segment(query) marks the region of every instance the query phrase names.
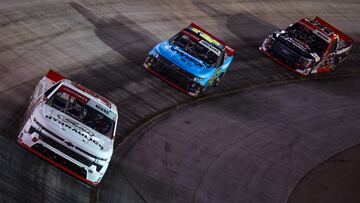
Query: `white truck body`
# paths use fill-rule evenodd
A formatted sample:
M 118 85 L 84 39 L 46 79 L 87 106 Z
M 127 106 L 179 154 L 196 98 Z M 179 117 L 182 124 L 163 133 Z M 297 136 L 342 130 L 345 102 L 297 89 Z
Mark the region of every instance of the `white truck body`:
M 50 70 L 48 74 L 39 81 L 31 98 L 28 110 L 26 111 L 24 120 L 17 140 L 20 145 L 73 176 L 91 185 L 95 186 L 100 182 L 108 167 L 113 151 L 113 147 L 118 115 L 116 106 L 105 98 L 82 86 L 64 78 L 56 72 Z

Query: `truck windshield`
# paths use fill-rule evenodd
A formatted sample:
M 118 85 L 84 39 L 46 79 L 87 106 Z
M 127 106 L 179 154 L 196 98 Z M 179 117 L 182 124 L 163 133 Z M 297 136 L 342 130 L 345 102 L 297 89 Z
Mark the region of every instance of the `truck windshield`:
M 180 34 L 171 39 L 170 42 L 171 43 L 179 47 L 192 56 L 199 59 L 208 65 L 215 65 L 221 53 L 221 51 L 217 48 L 201 38 L 199 41 L 193 39 L 192 37 L 185 33 L 180 33 Z
M 310 47 L 311 51 L 316 53 L 320 56 L 322 56 L 329 44 L 329 43 L 317 35 L 311 30 L 307 28 L 299 23 L 296 23 L 286 29 L 288 33 L 289 33 L 295 38 L 304 42 Z
M 59 89 L 47 102 L 48 105 L 68 115 L 91 128 L 96 131 L 110 138 L 113 136 L 114 126 L 115 122 L 110 118 L 96 108 L 98 104 L 77 92 L 65 86 L 61 86 Z

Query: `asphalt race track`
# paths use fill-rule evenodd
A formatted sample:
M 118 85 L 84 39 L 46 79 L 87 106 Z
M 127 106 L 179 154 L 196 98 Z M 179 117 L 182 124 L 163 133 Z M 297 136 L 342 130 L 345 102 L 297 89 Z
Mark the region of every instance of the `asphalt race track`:
M 359 142 L 360 122 L 358 118 L 360 111 L 360 82 L 358 78 L 337 81 L 322 82 L 308 82 L 270 87 L 226 95 L 205 101 L 196 102 L 167 114 L 138 130 L 134 135 L 138 140 L 126 157 L 121 159 L 125 176 L 129 178 L 146 200 L 150 202 L 174 202 L 178 200 L 186 202 L 286 202 L 288 196 L 301 178 L 316 165 L 339 151 L 350 147 Z M 344 86 L 355 93 L 351 96 L 342 93 Z M 110 194 L 104 196 L 104 200 L 109 200 Z M 298 91 L 304 93 L 299 95 Z
M 358 192 L 360 176 L 359 156 L 360 130 L 360 49 L 357 43 L 360 39 L 360 2 L 356 0 L 283 1 L 279 0 L 255 1 L 240 0 L 207 1 L 145 0 L 81 0 L 77 1 L 43 0 L 11 1 L 0 0 L 0 202 L 275 202 L 360 202 Z M 30 96 L 38 80 L 45 75 L 48 69 L 54 69 L 70 79 L 82 84 L 107 97 L 117 105 L 119 110 L 119 122 L 115 150 L 111 164 L 101 184 L 96 188 L 92 188 L 78 181 L 26 151 L 17 145 L 16 138 L 20 122 Z M 219 87 L 208 92 L 202 97 L 194 99 L 174 89 L 145 71 L 141 65 L 148 51 L 157 43 L 168 38 L 191 23 L 195 22 L 232 46 L 238 51 L 229 71 Z M 258 50 L 260 43 L 272 31 L 284 27 L 302 17 L 313 17 L 317 14 L 350 35 L 356 41 L 348 59 L 338 66 L 335 72 L 305 79 L 289 72 L 262 55 Z

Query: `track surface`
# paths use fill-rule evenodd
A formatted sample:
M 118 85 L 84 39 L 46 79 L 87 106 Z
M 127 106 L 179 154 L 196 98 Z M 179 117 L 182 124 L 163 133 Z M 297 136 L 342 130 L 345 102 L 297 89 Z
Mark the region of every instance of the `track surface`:
M 178 191 L 173 185 L 156 185 L 160 179 L 157 171 L 140 181 L 144 166 L 136 167 L 140 159 L 153 162 L 160 161 L 159 157 L 148 154 L 142 157 L 135 156 L 140 151 L 157 150 L 156 145 L 150 145 L 145 149 L 139 148 L 144 141 L 139 141 L 139 135 L 132 135 L 119 145 L 120 141 L 141 123 L 159 112 L 185 102 L 191 102 L 191 98 L 177 91 L 145 72 L 141 66 L 147 51 L 155 44 L 170 37 L 191 22 L 196 22 L 237 49 L 238 53 L 229 73 L 225 77 L 220 88 L 212 90 L 209 94 L 235 89 L 275 83 L 279 81 L 298 80 L 298 77 L 286 71 L 259 53 L 257 49 L 263 38 L 273 31 L 305 16 L 319 15 L 351 35 L 356 41 L 360 41 L 360 5 L 356 0 L 336 1 L 220 1 L 162 1 L 158 0 L 146 1 L 97 1 L 93 0 L 81 1 L 45 1 L 39 0 L 19 1 L 1 0 L 0 5 L 0 136 L 0 202 L 83 202 L 110 201 L 115 202 L 170 201 L 207 201 L 209 197 L 205 193 L 211 185 L 201 183 L 198 188 L 192 181 L 198 180 L 203 168 L 187 175 Z M 102 185 L 96 190 L 91 189 L 63 173 L 17 146 L 15 139 L 17 135 L 18 125 L 26 106 L 29 97 L 37 81 L 46 73 L 49 68 L 59 71 L 69 78 L 80 83 L 106 96 L 117 104 L 122 122 L 118 126 L 117 148 L 110 167 Z M 323 156 L 310 163 L 306 162 L 296 178 L 290 180 L 281 186 L 287 193 L 262 192 L 258 199 L 251 199 L 251 193 L 247 196 L 248 200 L 268 202 L 280 200 L 284 202 L 296 183 L 308 170 L 328 157 L 344 149 L 348 144 L 341 147 L 328 146 Z M 359 50 L 356 43 L 349 59 L 338 67 L 336 75 L 353 74 L 358 75 L 360 68 Z M 353 92 L 345 85 L 341 91 L 345 103 L 352 101 Z M 183 156 L 200 161 L 207 158 L 211 154 L 200 154 L 196 156 L 190 152 Z M 251 186 L 264 184 L 262 179 L 256 179 L 247 187 L 245 182 L 241 187 L 250 190 Z M 165 154 L 170 148 L 163 143 L 158 143 Z M 176 173 L 168 172 L 167 181 L 176 178 Z M 236 195 L 228 201 L 240 201 L 243 195 Z M 293 95 L 310 99 L 306 92 Z M 265 103 L 270 109 L 277 108 L 276 103 Z M 319 87 L 333 84 L 319 82 L 315 87 Z M 267 185 L 263 185 L 264 191 L 275 189 Z M 322 102 L 315 100 L 313 106 L 321 106 Z M 282 140 L 274 140 L 273 146 L 278 146 Z M 182 139 L 174 141 L 173 146 L 182 143 Z M 238 105 L 236 101 L 225 109 Z M 239 150 L 239 158 L 246 155 Z M 196 169 L 196 162 L 188 167 Z M 214 199 L 217 194 L 223 190 L 215 190 Z M 239 177 L 230 177 L 236 181 L 240 181 Z M 310 83 L 306 86 L 310 89 L 314 86 Z M 181 194 L 185 190 L 190 194 Z M 294 109 L 299 104 L 294 102 Z M 219 136 L 214 133 L 214 140 Z M 309 154 L 310 157 L 318 154 Z M 182 175 L 181 171 L 175 171 Z
M 296 187 L 289 198 L 289 203 L 314 202 L 335 202 L 339 203 L 346 202 L 353 202 L 355 203 L 360 201 L 360 194 L 357 192 L 360 185 L 360 163 L 359 159 L 360 155 L 360 146 L 356 144 L 356 146 L 339 153 L 312 169 L 300 182 Z
M 227 95 L 193 104 L 167 114 L 139 130 L 133 135 L 139 138 L 129 155 L 118 162 L 123 163 L 122 170 L 148 202 L 275 202 L 285 202 L 293 189 L 305 174 L 319 163 L 336 153 L 360 143 L 360 121 L 359 117 L 360 109 L 360 78 L 345 79 L 347 80 L 306 82 L 264 88 Z M 347 87 L 353 94 L 344 94 L 343 87 Z M 108 201 L 111 194 L 104 194 L 101 198 Z M 352 202 L 358 202 L 360 199 L 352 199 Z M 318 201 L 303 201 L 307 202 L 320 202 Z

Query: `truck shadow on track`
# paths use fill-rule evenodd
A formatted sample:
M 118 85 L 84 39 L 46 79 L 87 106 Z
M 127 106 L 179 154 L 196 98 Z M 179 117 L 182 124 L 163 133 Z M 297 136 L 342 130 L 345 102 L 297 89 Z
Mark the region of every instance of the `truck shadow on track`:
M 70 5 L 76 10 L 85 18 L 91 23 L 95 26 L 95 32 L 98 37 L 106 44 L 114 50 L 135 64 L 141 65 L 148 51 L 156 44 L 161 40 L 125 16 L 120 13 L 118 13 L 116 17 L 109 19 L 100 17 L 92 13 L 90 10 L 79 4 L 71 1 Z
M 180 92 L 171 91 L 171 87 L 165 90 L 168 86 L 149 74 L 142 66 L 142 64 L 148 52 L 161 40 L 125 16 L 119 13 L 113 18 L 100 17 L 79 3 L 71 2 L 70 5 L 82 16 L 95 27 L 94 32 L 99 39 L 113 50 L 128 60 L 118 62 L 110 65 L 106 61 L 106 56 L 102 57 L 98 62 L 95 60 L 91 62 L 90 67 L 73 77 L 87 86 L 102 94 L 112 93 L 116 88 L 124 96 L 117 96 L 113 99 L 119 99 L 114 101 L 119 108 L 119 114 L 126 120 L 121 123 L 135 123 L 141 120 L 148 115 L 154 113 L 162 108 L 157 101 L 161 98 L 164 102 L 167 101 L 167 97 L 183 99 Z M 118 132 L 123 133 L 129 128 L 129 125 L 125 125 L 118 128 Z M 158 91 L 160 87 L 163 91 Z M 119 98 L 122 98 L 120 102 Z
M 295 73 L 284 70 L 284 68 L 275 63 L 259 52 L 259 47 L 265 38 L 274 31 L 279 30 L 276 26 L 259 18 L 251 13 L 244 11 L 234 14 L 228 13 L 217 9 L 201 1 L 194 0 L 193 3 L 197 8 L 208 16 L 227 22 L 218 25 L 226 29 L 236 37 L 225 37 L 223 40 L 236 50 L 237 50 L 237 54 L 235 55 L 233 64 L 232 64 L 228 73 L 222 82 L 225 85 L 230 89 L 247 87 L 256 85 L 272 83 L 272 82 L 299 78 Z

